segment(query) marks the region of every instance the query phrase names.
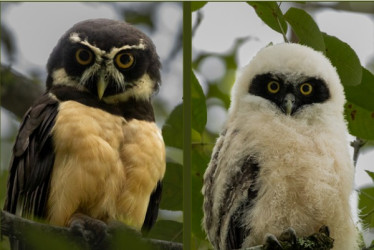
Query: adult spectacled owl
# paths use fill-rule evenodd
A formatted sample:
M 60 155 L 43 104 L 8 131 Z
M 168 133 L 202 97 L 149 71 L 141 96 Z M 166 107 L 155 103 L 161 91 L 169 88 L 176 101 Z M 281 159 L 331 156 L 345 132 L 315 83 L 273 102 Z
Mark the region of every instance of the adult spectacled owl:
M 345 98 L 343 88 L 336 70 L 323 54 L 303 45 L 286 43 L 270 46 L 261 50 L 244 69 L 233 87 L 228 118 L 214 148 L 211 160 L 204 176 L 204 214 L 203 225 L 210 241 L 216 249 L 235 249 L 263 244 L 266 235 L 270 233 L 278 237 L 284 231 L 291 227 L 300 238 L 317 232 L 323 226 L 327 226 L 334 241 L 334 249 L 357 249 L 357 232 L 351 216 L 349 200 L 353 185 L 354 169 L 348 150 L 346 122 L 343 113 Z
M 51 54 L 47 66 L 48 74 L 46 91 L 27 112 L 22 123 L 14 146 L 4 210 L 28 218 L 41 218 L 54 225 L 68 226 L 75 215 L 82 214 L 106 222 L 119 220 L 136 229 L 150 229 L 156 220 L 161 195 L 162 181 L 165 170 L 165 149 L 160 130 L 156 127 L 151 98 L 158 89 L 160 82 L 160 62 L 153 42 L 142 32 L 125 22 L 106 19 L 93 19 L 77 23 L 63 35 Z

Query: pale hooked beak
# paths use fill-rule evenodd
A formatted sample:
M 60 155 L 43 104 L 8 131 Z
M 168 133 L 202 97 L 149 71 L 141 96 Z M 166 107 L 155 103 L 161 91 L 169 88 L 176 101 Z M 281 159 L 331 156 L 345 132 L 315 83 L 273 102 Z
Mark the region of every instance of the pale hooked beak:
M 294 108 L 295 100 L 295 96 L 292 94 L 290 93 L 286 95 L 282 102 L 282 111 L 287 115 L 291 115 Z
M 103 96 L 108 85 L 108 81 L 107 81 L 104 73 L 100 73 L 98 82 L 97 83 L 97 93 L 100 100 L 101 100 Z

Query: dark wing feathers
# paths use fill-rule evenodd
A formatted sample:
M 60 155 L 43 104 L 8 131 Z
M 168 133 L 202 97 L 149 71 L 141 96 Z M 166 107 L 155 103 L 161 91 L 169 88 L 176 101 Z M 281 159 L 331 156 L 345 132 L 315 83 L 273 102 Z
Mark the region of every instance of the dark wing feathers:
M 227 243 L 227 249 L 240 249 L 246 236 L 245 232 L 246 230 L 242 223 L 242 213 L 239 209 L 231 216 L 230 221 L 228 226 L 229 228 L 226 241 Z
M 250 233 L 251 228 L 244 224 L 248 225 L 248 221 L 243 221 L 243 218 L 245 218 L 244 214 L 251 209 L 254 200 L 257 196 L 258 188 L 256 181 L 259 169 L 258 163 L 253 156 L 247 156 L 244 161 L 241 165 L 241 169 L 232 181 L 233 184 L 236 185 L 235 190 L 232 195 L 238 192 L 247 192 L 247 199 L 243 201 L 236 209 L 232 215 L 229 222 L 228 228 L 227 239 L 226 238 L 227 249 L 240 249 L 245 239 Z
M 53 128 L 58 108 L 58 101 L 45 94 L 27 111 L 22 123 L 14 146 L 13 151 L 8 182 L 8 189 L 4 210 L 16 214 L 20 208 L 22 216 L 29 217 L 37 216 L 43 218 L 45 215 L 45 211 L 49 189 L 50 177 L 54 161 L 53 145 L 52 141 L 51 130 Z
M 239 135 L 239 130 L 233 129 L 234 130 L 223 131 L 215 146 L 209 166 L 204 176 L 204 188 L 203 192 L 204 198 L 204 225 L 210 240 L 216 248 L 229 249 L 240 249 L 245 239 L 250 233 L 250 227 L 248 221 L 244 221 L 245 215 L 251 208 L 253 201 L 257 197 L 258 184 L 256 183 L 259 167 L 256 157 L 250 154 L 236 161 L 230 161 L 231 166 L 225 166 L 221 164 L 228 164 L 227 157 L 231 157 L 230 152 L 230 146 L 235 137 Z M 228 167 L 232 170 L 226 178 L 225 184 L 217 183 L 217 177 L 221 170 Z M 213 210 L 215 197 L 221 201 L 215 215 Z M 225 186 L 218 192 L 216 188 L 219 184 Z
M 45 218 L 46 214 L 46 208 L 49 192 L 50 179 L 55 157 L 53 147 L 51 131 L 55 123 L 55 119 L 58 111 L 59 101 L 51 96 L 47 93 L 40 98 L 27 112 L 20 127 L 13 150 L 8 183 L 8 189 L 5 203 L 4 210 L 27 217 L 32 217 Z M 157 218 L 159 205 L 161 200 L 162 182 L 159 181 L 156 188 L 151 195 L 145 219 L 142 230 L 147 231 L 155 224 Z
M 162 181 L 159 181 L 156 188 L 151 195 L 150 198 L 147 210 L 145 219 L 142 227 L 142 231 L 149 231 L 155 223 L 157 218 L 159 208 L 160 200 L 161 202 L 162 185 Z

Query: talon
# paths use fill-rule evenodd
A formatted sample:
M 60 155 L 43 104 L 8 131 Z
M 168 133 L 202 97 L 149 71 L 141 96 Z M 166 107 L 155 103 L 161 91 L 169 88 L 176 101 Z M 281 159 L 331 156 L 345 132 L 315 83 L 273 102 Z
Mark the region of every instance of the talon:
M 104 242 L 108 236 L 107 231 L 107 225 L 102 221 L 82 214 L 76 213 L 70 218 L 69 223 L 70 230 L 75 234 L 83 237 L 90 245 L 95 246 L 101 246 Z
M 330 234 L 328 226 L 324 225 L 319 229 L 320 234 L 321 233 L 323 233 L 327 236 L 330 236 Z
M 282 246 L 276 237 L 272 234 L 267 234 L 265 237 L 265 241 L 264 248 L 262 249 L 269 250 L 282 250 L 283 248 Z
M 296 244 L 297 238 L 295 230 L 291 227 L 284 231 L 283 231 L 279 237 L 280 242 L 281 241 L 284 241 L 289 242 L 292 246 Z

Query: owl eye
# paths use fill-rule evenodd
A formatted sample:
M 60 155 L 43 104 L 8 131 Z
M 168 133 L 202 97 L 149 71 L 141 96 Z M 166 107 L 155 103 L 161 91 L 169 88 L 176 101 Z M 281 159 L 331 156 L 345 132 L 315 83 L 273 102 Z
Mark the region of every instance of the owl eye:
M 77 50 L 75 54 L 75 57 L 78 63 L 84 66 L 90 64 L 92 62 L 93 58 L 93 56 L 92 52 L 87 49 L 81 48 Z
M 311 93 L 313 89 L 312 85 L 309 83 L 304 83 L 300 85 L 300 91 L 303 95 L 307 96 L 307 95 L 311 94 Z
M 118 67 L 122 69 L 127 69 L 131 67 L 134 64 L 135 60 L 134 56 L 130 53 L 126 52 L 122 53 L 119 53 L 115 58 L 115 62 Z
M 277 93 L 280 89 L 280 84 L 278 82 L 274 81 L 270 81 L 267 86 L 268 91 L 273 94 Z

